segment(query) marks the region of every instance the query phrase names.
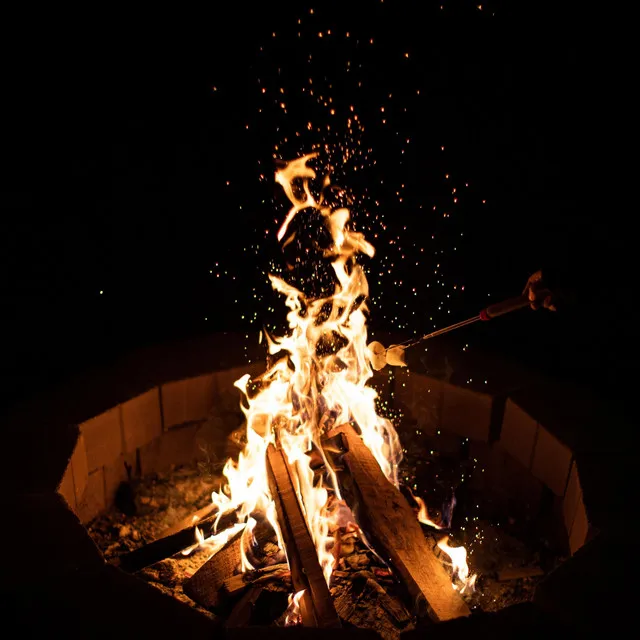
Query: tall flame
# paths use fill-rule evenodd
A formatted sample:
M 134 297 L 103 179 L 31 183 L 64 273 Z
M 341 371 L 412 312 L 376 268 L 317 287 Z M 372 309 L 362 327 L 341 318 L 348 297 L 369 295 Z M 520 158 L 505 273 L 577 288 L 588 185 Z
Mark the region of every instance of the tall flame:
M 237 460 L 228 460 L 224 468 L 227 484 L 211 497 L 221 514 L 236 509 L 239 522 L 247 522 L 253 512 L 264 512 L 280 537 L 267 482 L 265 455 L 268 444 L 278 442 L 295 472 L 296 487 L 326 580 L 329 581 L 335 560 L 330 551 L 332 539 L 329 534 L 330 516 L 327 509 L 329 492 L 340 495 L 335 477 L 330 477 L 328 486 L 315 480 L 308 453 L 313 449 L 324 455 L 319 439 L 331 426 L 352 421 L 360 428 L 364 442 L 370 448 L 388 479 L 398 485 L 397 468 L 401 453 L 396 433 L 390 421 L 377 415 L 375 408 L 376 391 L 366 384 L 373 374 L 367 343 L 366 321 L 368 286 L 364 270 L 356 261 L 357 254 L 374 255 L 374 250 L 361 233 L 351 229 L 349 209 L 329 207 L 322 192 L 316 201 L 309 184 L 317 175 L 307 164 L 316 154 L 311 154 L 292 161 L 276 173 L 276 180 L 282 186 L 292 205 L 278 233 L 278 239 L 287 244 L 291 238 L 285 239 L 291 221 L 299 214 L 312 210 L 319 213 L 332 241 L 323 256 L 332 264 L 336 282 L 333 294 L 327 297 L 312 299 L 277 276 L 269 276 L 273 289 L 285 297 L 289 334 L 278 338 L 266 335 L 270 355 L 280 358 L 261 376 L 262 390 L 251 398 L 246 388 L 250 377 L 245 375 L 235 383 L 245 396 L 242 406 L 247 426 L 247 444 Z M 324 178 L 323 189 L 329 186 L 329 178 Z M 243 566 L 249 563 L 243 553 Z
M 397 434 L 391 422 L 377 414 L 375 409 L 376 391 L 366 384 L 373 375 L 367 341 L 366 324 L 368 285 L 364 271 L 355 258 L 360 254 L 374 256 L 374 249 L 359 232 L 352 230 L 349 209 L 329 206 L 324 194 L 331 182 L 326 177 L 316 201 L 310 183 L 317 175 L 307 164 L 317 154 L 310 154 L 290 162 L 276 173 L 276 181 L 282 186 L 292 205 L 277 235 L 284 247 L 292 241 L 294 234 L 286 237 L 291 223 L 296 216 L 315 210 L 331 236 L 331 245 L 324 250 L 324 258 L 330 262 L 335 276 L 335 288 L 330 296 L 312 299 L 274 274 L 269 276 L 273 289 L 285 297 L 289 333 L 277 338 L 265 334 L 269 351 L 275 362 L 260 378 L 260 391 L 255 395 L 248 392 L 249 374 L 234 383 L 243 393 L 242 409 L 246 419 L 246 446 L 236 461 L 228 459 L 223 471 L 228 483 L 211 498 L 218 508 L 219 517 L 231 510 L 236 511 L 246 545 L 255 524 L 252 514 L 261 513 L 272 525 L 283 550 L 282 537 L 268 485 L 266 467 L 266 451 L 269 444 L 275 443 L 282 447 L 292 468 L 297 493 L 328 584 L 335 560 L 331 550 L 333 540 L 329 533 L 331 518 L 328 507 L 330 492 L 340 499 L 339 487 L 328 463 L 328 485 L 314 477 L 309 453 L 314 450 L 324 457 L 320 438 L 333 426 L 352 421 L 359 427 L 364 442 L 372 452 L 387 478 L 398 487 L 398 465 L 401 455 Z M 252 567 L 243 550 L 242 557 L 243 570 Z M 296 609 L 301 594 L 296 594 L 291 610 Z

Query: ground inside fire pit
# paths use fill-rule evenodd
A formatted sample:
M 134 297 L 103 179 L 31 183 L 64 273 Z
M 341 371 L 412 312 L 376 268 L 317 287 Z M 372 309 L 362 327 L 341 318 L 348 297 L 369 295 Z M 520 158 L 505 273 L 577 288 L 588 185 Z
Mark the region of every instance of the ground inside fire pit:
M 110 510 L 93 520 L 88 527 L 89 534 L 105 556 L 107 561 L 116 563 L 120 556 L 143 546 L 161 537 L 166 530 L 211 503 L 211 492 L 219 484 L 219 480 L 207 473 L 197 464 L 172 469 L 166 473 L 155 473 L 120 486 L 115 504 Z M 207 559 L 207 552 L 203 549 L 188 556 L 178 555 L 158 562 L 140 571 L 136 575 L 166 593 L 209 615 L 213 615 L 195 603 L 182 592 L 182 583 L 194 573 Z
M 219 486 L 220 479 L 195 465 L 179 467 L 163 474 L 155 474 L 121 486 L 116 506 L 90 523 L 88 530 L 107 560 L 116 564 L 120 556 L 162 537 L 166 530 L 211 503 L 211 492 Z M 339 542 L 336 546 L 337 561 L 330 589 L 337 612 L 345 626 L 351 625 L 375 630 L 384 638 L 397 638 L 402 631 L 413 628 L 415 622 L 404 603 L 400 586 L 382 560 L 368 549 L 355 530 L 343 528 L 334 532 Z M 469 550 L 470 571 L 478 574 L 475 592 L 462 594 L 472 611 L 496 611 L 510 605 L 532 600 L 534 587 L 544 573 L 540 567 L 541 550 L 509 534 L 503 527 L 476 518 L 470 528 L 455 535 L 453 544 L 464 544 Z M 178 554 L 139 571 L 136 575 L 153 586 L 224 624 L 233 609 L 234 599 L 210 612 L 194 602 L 183 592 L 183 585 L 208 559 L 209 553 L 205 548 L 186 556 Z M 253 609 L 252 624 L 283 625 L 291 586 L 288 571 L 278 571 L 265 585 L 259 601 Z M 442 534 L 425 529 L 425 534 L 432 543 L 436 554 L 447 567 L 447 558 L 435 547 Z M 417 459 L 407 454 L 404 466 L 404 477 L 414 479 Z

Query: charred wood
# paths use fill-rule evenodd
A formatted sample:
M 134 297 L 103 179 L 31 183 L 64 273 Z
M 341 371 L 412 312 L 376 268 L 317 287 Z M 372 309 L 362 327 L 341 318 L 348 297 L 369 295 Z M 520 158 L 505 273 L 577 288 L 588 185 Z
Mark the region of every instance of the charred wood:
M 184 527 L 168 535 L 123 555 L 117 559 L 116 564 L 123 570 L 130 573 L 136 572 L 157 562 L 172 556 L 194 544 L 197 540 L 196 529 L 200 529 L 206 538 L 210 535 L 210 531 L 216 522 L 218 515 L 214 513 L 210 515 L 193 522 L 191 517 L 181 522 Z M 237 514 L 233 511 L 222 515 L 217 527 L 217 531 L 221 531 L 231 526 L 237 522 Z M 178 525 L 171 529 L 177 529 Z
M 225 627 L 229 628 L 240 627 L 245 627 L 250 624 L 255 605 L 264 588 L 258 585 L 253 585 L 242 597 L 236 604 L 225 623 Z
M 504 582 L 526 578 L 539 577 L 544 575 L 544 571 L 538 567 L 533 566 L 529 567 L 521 567 L 507 568 L 497 571 L 497 580 L 500 582 Z
M 293 587 L 296 592 L 305 590 L 300 602 L 300 609 L 304 625 L 323 628 L 340 627 L 340 622 L 334 606 L 318 560 L 316 549 L 309 531 L 294 488 L 291 470 L 283 452 L 270 445 L 267 451 L 267 470 L 271 494 L 274 501 L 290 568 Z
M 200 567 L 196 573 L 182 585 L 184 593 L 201 606 L 211 609 L 216 607 L 220 601 L 220 590 L 226 580 L 235 572 L 241 561 L 242 531 L 238 531 L 219 551 Z
M 470 611 L 458 593 L 453 589 L 448 574 L 427 543 L 414 512 L 403 495 L 384 475 L 374 456 L 351 425 L 346 424 L 330 432 L 329 437 L 341 436 L 342 442 L 340 459 L 344 467 L 338 474 L 343 496 L 353 512 L 361 528 L 376 550 L 395 570 L 411 598 L 414 611 L 418 616 L 428 615 L 432 620 L 439 622 L 470 615 Z
M 229 596 L 234 596 L 249 587 L 255 585 L 265 585 L 265 583 L 280 581 L 290 583 L 290 572 L 287 564 L 279 564 L 268 567 L 231 576 L 224 581 L 223 586 L 225 593 Z

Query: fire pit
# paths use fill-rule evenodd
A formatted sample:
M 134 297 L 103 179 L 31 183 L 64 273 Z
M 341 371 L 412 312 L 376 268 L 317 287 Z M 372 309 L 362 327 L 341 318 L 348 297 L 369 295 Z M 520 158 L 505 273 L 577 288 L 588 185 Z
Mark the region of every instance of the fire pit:
M 422 625 L 445 625 L 470 616 L 468 597 L 477 578 L 467 564 L 465 547 L 482 546 L 488 531 L 479 523 L 502 520 L 513 530 L 545 538 L 548 554 L 535 565 L 494 567 L 497 581 L 534 578 L 549 571 L 563 545 L 573 554 L 594 534 L 586 512 L 579 472 L 571 450 L 528 410 L 526 394 L 489 394 L 455 382 L 450 370 L 437 377 L 396 369 L 377 378 L 378 392 L 369 383 L 373 375 L 366 343 L 367 282 L 357 256 L 374 253 L 371 244 L 348 226 L 349 210 L 312 197 L 308 181 L 315 177 L 304 157 L 289 164 L 276 175 L 293 205 L 277 237 L 286 245 L 294 239 L 287 231 L 294 218 L 313 208 L 323 219 L 330 238 L 319 251 L 333 266 L 337 285 L 332 295 L 309 298 L 280 278 L 270 276 L 274 289 L 286 297 L 290 333 L 281 339 L 267 335 L 268 362 L 160 383 L 65 431 L 75 446 L 63 475 L 57 460 L 45 480 L 62 477 L 57 489 L 83 523 L 89 523 L 113 503 L 126 514 L 137 508 L 132 480 L 198 461 L 213 480 L 230 433 L 240 426 L 237 455 L 228 458 L 222 469 L 223 482 L 212 494 L 213 503 L 177 522 L 154 541 L 111 559 L 114 566 L 104 567 L 97 552 L 64 505 L 49 494 L 37 495 L 35 508 L 48 508 L 84 545 L 77 558 L 69 551 L 69 569 L 87 566 L 90 574 L 115 581 L 165 606 L 164 619 L 175 611 L 175 623 L 205 629 L 211 622 L 206 616 L 154 591 L 128 575 L 182 551 L 206 550 L 208 558 L 183 584 L 184 593 L 207 610 L 217 608 L 223 595 L 231 605 L 224 618 L 227 629 L 252 624 L 258 600 L 268 591 L 287 594 L 288 601 L 273 623 L 336 630 L 364 621 L 351 610 L 363 592 L 397 622 L 394 629 L 373 627 L 388 638 Z M 241 406 L 233 392 L 235 385 L 243 393 Z M 352 545 L 362 561 L 343 551 Z M 400 467 L 403 448 L 411 465 Z M 358 570 L 354 581 L 346 566 Z
M 475 430 L 484 421 L 486 425 L 478 430 L 491 437 L 496 409 L 504 400 L 417 373 L 395 370 L 392 375 L 377 376 L 374 382 L 391 408 L 403 414 L 400 433 L 413 435 L 405 438 L 408 458 L 415 446 L 424 447 L 424 456 L 435 468 L 446 469 L 446 464 L 438 464 L 437 460 L 477 460 L 468 482 L 486 496 L 482 511 L 473 509 L 461 490 L 457 492 L 459 503 L 454 512 L 463 520 L 469 519 L 469 531 L 474 532 L 474 519 L 499 519 L 517 533 L 523 533 L 541 513 L 549 516 L 546 525 L 569 523 L 565 535 L 569 544 L 573 533 L 573 551 L 583 542 L 579 528 L 586 519 L 579 487 L 575 462 L 570 465 L 569 480 L 562 501 L 551 498 L 552 490 L 532 473 L 533 465 L 528 468 L 520 462 L 508 440 L 513 430 L 520 435 L 514 441 L 521 442 L 530 424 L 536 430 L 543 428 L 510 398 L 504 402 L 500 438 L 493 443 L 459 434 L 467 423 Z M 79 425 L 80 435 L 60 488 L 68 503 L 85 523 L 100 522 L 98 516 L 116 503 L 126 509 L 127 492 L 118 491 L 128 480 L 126 463 L 134 474 L 150 477 L 171 473 L 172 466 L 189 465 L 206 479 L 211 462 L 219 455 L 211 445 L 212 425 L 218 423 L 222 414 L 234 426 L 242 417 L 231 410 L 239 395 L 231 384 L 245 366 L 165 384 Z M 126 403 L 147 405 L 136 413 L 136 425 L 144 431 L 155 419 L 160 433 L 131 451 L 118 453 L 113 465 L 97 465 L 91 459 L 93 427 L 101 425 L 93 434 L 110 439 L 108 417 L 115 415 L 124 417 L 112 423 L 117 442 L 123 443 L 122 435 L 128 412 L 125 408 Z M 502 579 L 506 581 L 511 570 L 513 580 L 535 576 L 537 566 L 512 567 L 504 566 Z M 228 426 L 216 434 L 223 452 L 227 445 L 232 427 Z M 177 547 L 184 548 L 196 541 L 195 528 L 191 528 Z M 173 424 L 169 406 L 181 406 L 181 423 Z M 114 470 L 119 470 L 119 481 L 105 491 L 106 481 Z M 194 558 L 196 569 L 206 562 L 206 552 Z M 425 481 L 425 472 L 414 466 L 417 475 L 409 480 Z M 429 497 L 433 492 L 425 491 L 423 495 L 431 505 L 439 503 Z M 529 457 L 540 446 L 532 441 Z M 384 574 L 375 581 L 387 587 Z M 106 555 L 112 563 L 120 552 Z M 162 540 L 164 531 L 160 528 L 156 535 Z M 474 571 L 474 553 L 469 561 Z M 245 369 L 260 369 L 260 364 Z M 149 403 L 150 396 L 157 400 Z
M 199 464 L 205 467 L 224 450 L 229 432 L 243 420 L 237 409 L 238 393 L 232 383 L 246 371 L 260 372 L 265 367 L 257 363 L 164 383 L 80 423 L 78 430 L 70 429 L 70 445 L 76 440 L 70 460 L 64 448 L 49 447 L 48 458 L 56 463 L 61 482 L 54 480 L 69 507 L 39 486 L 20 496 L 19 510 L 23 521 L 50 522 L 49 536 L 38 538 L 42 551 L 33 570 L 39 572 L 43 607 L 51 598 L 46 577 L 50 574 L 77 598 L 54 603 L 61 619 L 72 604 L 73 617 L 77 617 L 76 607 L 83 606 L 81 620 L 105 617 L 86 602 L 87 579 L 110 607 L 119 608 L 121 600 L 136 603 L 129 615 L 135 621 L 148 607 L 161 612 L 163 632 L 171 627 L 169 616 L 176 628 L 187 623 L 203 629 L 210 623 L 188 606 L 163 597 L 158 591 L 104 561 L 77 520 L 88 524 L 124 497 L 117 492 L 121 482 L 128 480 L 127 467 L 143 476 L 170 472 L 172 465 Z M 373 381 L 390 410 L 403 413 L 399 429 L 408 450 L 423 445 L 426 460 L 434 450 L 434 456 L 477 461 L 469 482 L 487 497 L 482 511 L 472 509 L 468 500 L 460 490 L 454 519 L 502 517 L 514 519 L 513 527 L 524 526 L 543 512 L 563 528 L 567 548 L 575 553 L 592 533 L 576 461 L 553 452 L 554 444 L 564 452 L 564 446 L 537 420 L 529 405 L 537 389 L 525 389 L 510 396 L 483 394 L 455 382 L 397 369 L 391 375 L 378 375 Z M 554 479 L 564 474 L 558 463 L 566 464 L 567 479 L 561 496 L 554 493 Z M 24 585 L 24 558 L 16 563 L 14 585 Z M 29 479 L 50 483 L 46 468 L 37 467 Z M 125 432 L 137 433 L 135 449 L 127 449 Z M 217 454 L 211 424 L 222 426 L 216 437 L 221 445 Z M 541 448 L 550 464 L 540 473 Z M 429 504 L 436 504 L 427 486 L 422 494 Z M 193 529 L 184 540 L 184 547 L 196 541 Z M 58 398 L 64 403 L 74 395 L 72 390 Z M 66 428 L 58 428 L 56 442 L 61 442 Z M 241 355 L 244 336 L 235 338 Z M 230 339 L 224 336 L 214 342 L 216 347 Z M 428 475 L 418 469 L 418 483 Z M 131 361 L 120 372 L 131 371 Z M 479 623 L 473 614 L 468 624 Z M 52 408 L 46 400 L 38 406 Z M 137 629 L 148 629 L 146 620 Z M 469 560 L 474 571 L 474 553 Z

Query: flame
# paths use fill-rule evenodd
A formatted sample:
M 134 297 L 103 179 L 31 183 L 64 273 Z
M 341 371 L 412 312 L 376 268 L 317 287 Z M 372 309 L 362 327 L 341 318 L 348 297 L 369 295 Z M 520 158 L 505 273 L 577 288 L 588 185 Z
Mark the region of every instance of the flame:
M 276 173 L 276 180 L 283 188 L 287 196 L 293 205 L 277 234 L 278 241 L 281 241 L 290 223 L 300 210 L 304 209 L 307 206 L 315 206 L 314 200 L 310 192 L 308 181 L 310 179 L 314 179 L 316 175 L 314 170 L 306 166 L 307 161 L 317 156 L 315 152 L 302 157 L 288 163 L 286 167 Z M 304 179 L 304 198 L 298 197 L 293 193 L 293 187 L 295 178 L 300 178 Z
M 468 590 L 473 591 L 477 575 L 475 574 L 469 575 L 469 568 L 467 562 L 467 550 L 463 547 L 450 547 L 447 537 L 443 537 L 438 541 L 437 545 L 443 552 L 449 556 L 452 566 L 453 588 L 457 590 L 459 587 L 461 594 Z
M 340 508 L 330 508 L 330 495 L 341 501 L 338 484 L 321 444 L 321 438 L 330 428 L 349 422 L 355 424 L 388 480 L 398 487 L 398 467 L 402 452 L 392 422 L 376 414 L 376 391 L 366 384 L 372 376 L 372 352 L 367 348 L 366 303 L 369 291 L 365 272 L 356 259 L 360 254 L 374 256 L 374 248 L 351 226 L 349 209 L 329 206 L 325 193 L 332 188 L 328 177 L 323 180 L 320 194 L 315 198 L 309 181 L 317 176 L 306 163 L 317 155 L 311 154 L 292 161 L 276 173 L 276 181 L 282 186 L 292 205 L 277 235 L 284 247 L 291 242 L 294 234 L 286 237 L 291 222 L 296 216 L 312 210 L 319 214 L 331 237 L 331 245 L 323 251 L 324 258 L 330 262 L 335 275 L 335 288 L 330 296 L 312 299 L 274 274 L 269 276 L 273 289 L 285 297 L 289 333 L 279 338 L 264 333 L 269 352 L 275 361 L 259 378 L 259 392 L 248 392 L 249 374 L 234 382 L 243 395 L 241 407 L 246 419 L 246 446 L 236 461 L 230 458 L 222 469 L 227 483 L 211 497 L 218 510 L 214 533 L 223 514 L 235 510 L 239 527 L 244 527 L 241 557 L 243 571 L 252 568 L 245 551 L 253 539 L 254 515 L 261 513 L 273 527 L 281 550 L 286 551 L 269 488 L 266 467 L 266 451 L 271 442 L 282 448 L 292 469 L 295 488 L 328 585 L 335 562 L 330 526 L 334 520 L 345 516 Z M 312 449 L 324 458 L 327 474 L 318 479 L 310 465 Z M 296 618 L 302 591 L 291 599 L 292 620 Z M 210 543 L 199 539 L 197 547 Z
M 409 492 L 418 505 L 419 511 L 417 517 L 420 522 L 427 525 L 437 529 L 441 529 L 444 528 L 437 524 L 428 517 L 428 513 L 425 501 L 420 497 L 413 494 L 409 488 Z
M 301 622 L 300 601 L 306 589 L 303 589 L 294 594 L 289 595 L 287 611 L 285 613 L 285 626 L 291 626 L 300 624 Z
M 366 384 L 373 374 L 367 343 L 366 321 L 368 286 L 363 269 L 356 261 L 357 254 L 374 255 L 374 250 L 361 233 L 350 228 L 350 214 L 347 208 L 333 208 L 326 203 L 322 192 L 316 201 L 308 182 L 316 177 L 315 171 L 306 165 L 317 154 L 311 154 L 292 161 L 276 173 L 276 181 L 282 186 L 292 205 L 278 233 L 278 239 L 286 245 L 292 238 L 285 238 L 290 223 L 301 211 L 314 210 L 320 214 L 331 236 L 332 245 L 323 252 L 332 265 L 336 280 L 333 295 L 313 300 L 277 276 L 269 275 L 273 289 L 285 297 L 289 334 L 278 338 L 264 334 L 270 354 L 282 356 L 261 376 L 262 390 L 250 398 L 247 389 L 249 375 L 244 376 L 234 383 L 243 393 L 242 409 L 246 419 L 247 444 L 237 460 L 228 460 L 223 470 L 227 484 L 212 496 L 220 516 L 231 510 L 236 510 L 239 522 L 248 522 L 254 512 L 264 513 L 276 532 L 281 549 L 283 543 L 268 487 L 265 459 L 267 446 L 272 442 L 281 445 L 294 472 L 296 488 L 325 578 L 329 582 L 335 560 L 331 551 L 333 540 L 329 532 L 332 517 L 328 510 L 329 493 L 340 499 L 339 487 L 329 465 L 329 486 L 315 479 L 308 454 L 313 448 L 325 457 L 319 440 L 330 427 L 352 421 L 358 425 L 365 443 L 370 448 L 388 479 L 398 486 L 397 466 L 401 456 L 397 435 L 391 423 L 375 412 L 376 391 Z M 244 549 L 249 540 L 252 526 L 248 526 L 243 535 L 243 568 L 250 568 Z M 329 178 L 324 178 L 323 189 L 330 186 Z
M 241 568 L 242 572 L 255 569 L 255 568 L 248 559 L 246 555 L 246 549 L 249 544 L 255 544 L 255 539 L 253 536 L 253 530 L 256 524 L 256 520 L 249 516 L 246 526 L 243 531 L 242 535 L 240 548 L 241 562 Z M 250 542 L 246 541 L 250 540 Z
M 197 542 L 182 551 L 182 555 L 187 556 L 199 549 L 208 549 L 210 558 L 214 555 L 230 540 L 240 531 L 246 527 L 245 523 L 237 523 L 219 533 L 206 538 L 198 526 L 195 530 Z

